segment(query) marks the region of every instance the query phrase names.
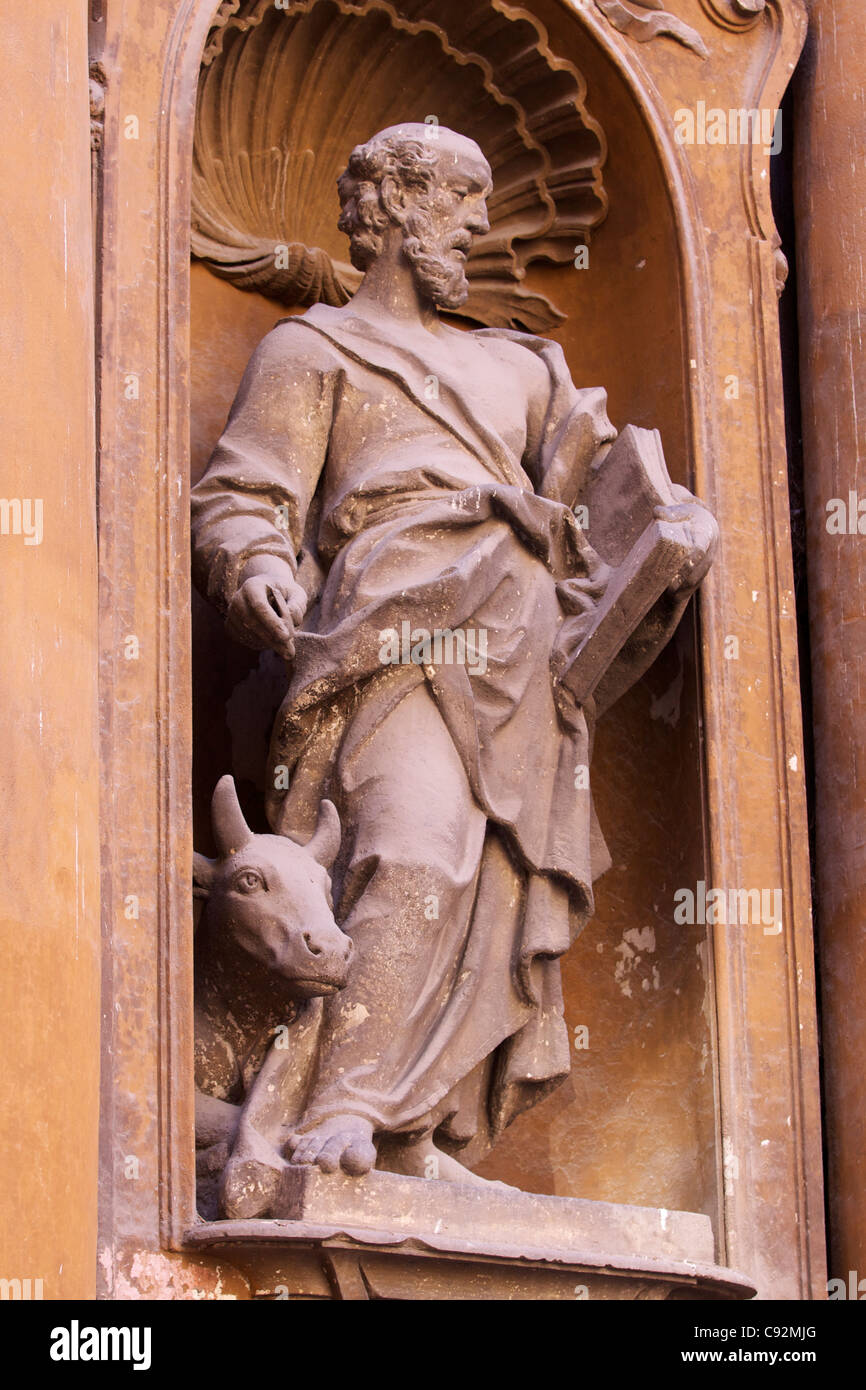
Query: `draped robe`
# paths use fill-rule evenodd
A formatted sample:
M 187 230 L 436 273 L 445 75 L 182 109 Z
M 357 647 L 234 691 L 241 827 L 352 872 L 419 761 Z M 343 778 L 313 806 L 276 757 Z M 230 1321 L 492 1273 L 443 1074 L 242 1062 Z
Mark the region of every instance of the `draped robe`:
M 581 708 L 557 683 L 563 655 L 600 596 L 609 574 L 578 525 L 571 509 L 600 450 L 614 439 L 603 390 L 575 388 L 558 344 L 498 328 L 470 334 L 491 360 L 482 383 L 460 373 L 458 330 L 443 325 L 422 355 L 393 328 L 319 305 L 276 326 L 252 357 L 223 435 L 193 496 L 194 572 L 200 589 L 225 610 L 250 559 L 271 554 L 290 566 L 311 597 L 272 738 L 269 813 L 273 822 L 282 795 L 276 770 L 288 769 L 290 823 L 299 833 L 311 833 L 321 797 L 330 796 L 343 816 L 344 838 L 334 875 L 338 919 L 355 938 L 359 964 L 343 995 L 327 1002 L 303 1106 L 305 1126 L 345 1110 L 368 1117 L 378 1135 L 413 1135 L 433 1130 L 442 1144 L 479 1154 L 516 1115 L 549 1092 L 569 1071 L 569 1043 L 563 1013 L 558 961 L 593 912 L 592 882 L 610 864 L 587 785 L 594 707 Z M 389 764 L 388 718 L 421 687 L 438 712 L 465 776 L 465 792 L 451 773 L 448 796 L 469 798 L 484 816 L 480 836 L 441 853 L 450 811 L 433 795 L 426 806 L 404 792 L 411 768 Z M 414 629 L 486 633 L 486 665 L 431 660 L 383 665 L 383 633 Z M 363 788 L 374 786 L 386 809 L 390 787 L 400 815 L 377 814 Z M 653 650 L 670 636 L 671 613 L 661 625 L 645 624 Z M 520 429 L 514 425 L 516 382 L 527 397 Z

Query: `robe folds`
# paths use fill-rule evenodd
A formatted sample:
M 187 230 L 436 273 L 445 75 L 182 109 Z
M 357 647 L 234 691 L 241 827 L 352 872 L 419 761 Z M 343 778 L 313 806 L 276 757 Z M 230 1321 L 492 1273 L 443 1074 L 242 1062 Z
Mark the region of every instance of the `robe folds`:
M 590 616 L 609 576 L 571 511 L 599 451 L 614 439 L 603 390 L 574 388 L 559 345 L 530 335 L 495 329 L 470 334 L 490 356 L 491 370 L 481 383 L 460 373 L 457 330 L 444 326 L 422 353 L 400 341 L 399 329 L 317 305 L 302 316 L 282 321 L 256 350 L 206 474 L 193 490 L 193 566 L 200 589 L 225 610 L 250 560 L 267 554 L 288 563 L 311 598 L 272 739 L 269 814 L 273 823 L 283 793 L 275 770 L 287 768 L 289 822 L 299 835 L 311 833 L 322 796 L 331 797 L 341 814 L 345 835 L 333 876 L 338 919 L 355 940 L 357 960 L 347 990 L 324 1004 L 322 1043 L 304 1101 L 304 1125 L 346 1110 L 369 1117 L 379 1135 L 411 1135 L 433 1129 L 445 1144 L 479 1154 L 511 1120 L 569 1074 L 569 1041 L 563 1017 L 558 961 L 593 911 L 592 883 L 610 864 L 587 786 L 594 708 L 580 708 L 557 681 L 563 651 Z M 448 659 L 433 646 L 405 664 L 382 659 L 387 635 L 464 632 L 477 661 Z M 425 735 L 412 745 L 413 720 Z

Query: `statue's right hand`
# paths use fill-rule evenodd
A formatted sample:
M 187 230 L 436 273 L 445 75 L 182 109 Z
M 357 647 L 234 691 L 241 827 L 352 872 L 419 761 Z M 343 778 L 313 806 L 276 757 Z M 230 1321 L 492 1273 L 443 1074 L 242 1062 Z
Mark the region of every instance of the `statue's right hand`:
M 226 616 L 226 627 L 230 636 L 256 650 L 272 649 L 286 659 L 293 658 L 295 651 L 294 637 L 296 628 L 302 620 L 306 609 L 307 597 L 305 590 L 292 579 L 270 577 L 266 574 L 255 574 L 240 585 L 229 605 Z

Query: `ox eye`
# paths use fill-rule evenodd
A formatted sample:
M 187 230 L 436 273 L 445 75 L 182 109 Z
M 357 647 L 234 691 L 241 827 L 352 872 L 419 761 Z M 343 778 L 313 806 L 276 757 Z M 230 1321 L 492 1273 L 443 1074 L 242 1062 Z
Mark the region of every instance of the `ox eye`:
M 237 873 L 232 882 L 232 888 L 244 894 L 249 894 L 264 890 L 266 886 L 263 876 L 258 871 L 251 869 L 244 869 Z

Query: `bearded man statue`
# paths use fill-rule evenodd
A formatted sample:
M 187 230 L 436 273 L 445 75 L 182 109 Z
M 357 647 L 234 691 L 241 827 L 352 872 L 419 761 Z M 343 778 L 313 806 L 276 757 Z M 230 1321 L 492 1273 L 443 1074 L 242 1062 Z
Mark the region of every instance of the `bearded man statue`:
M 465 262 L 475 236 L 486 232 L 491 168 L 476 143 L 454 132 L 407 123 L 384 130 L 353 151 L 339 183 L 342 228 L 365 279 L 346 307 L 315 306 L 278 324 L 255 350 L 207 472 L 193 491 L 194 574 L 201 590 L 225 613 L 228 634 L 256 649 L 272 648 L 288 661 L 288 689 L 272 735 L 268 817 L 309 836 L 324 797 L 339 808 L 343 839 L 332 877 L 337 920 L 355 943 L 349 984 L 322 1005 L 304 1069 L 280 1115 L 285 1154 L 292 1163 L 360 1175 L 372 1168 L 478 1183 L 470 1168 L 518 1114 L 549 1093 L 570 1071 L 558 961 L 593 913 L 593 880 L 610 864 L 585 780 L 595 718 L 644 672 L 674 629 L 712 558 L 717 533 L 711 515 L 682 487 L 666 514 L 683 536 L 689 560 L 605 669 L 588 699 L 577 699 L 567 680 L 569 657 L 616 574 L 595 553 L 573 511 L 591 474 L 615 439 L 603 390 L 575 388 L 558 344 L 504 328 L 462 331 L 439 317 L 468 297 Z

